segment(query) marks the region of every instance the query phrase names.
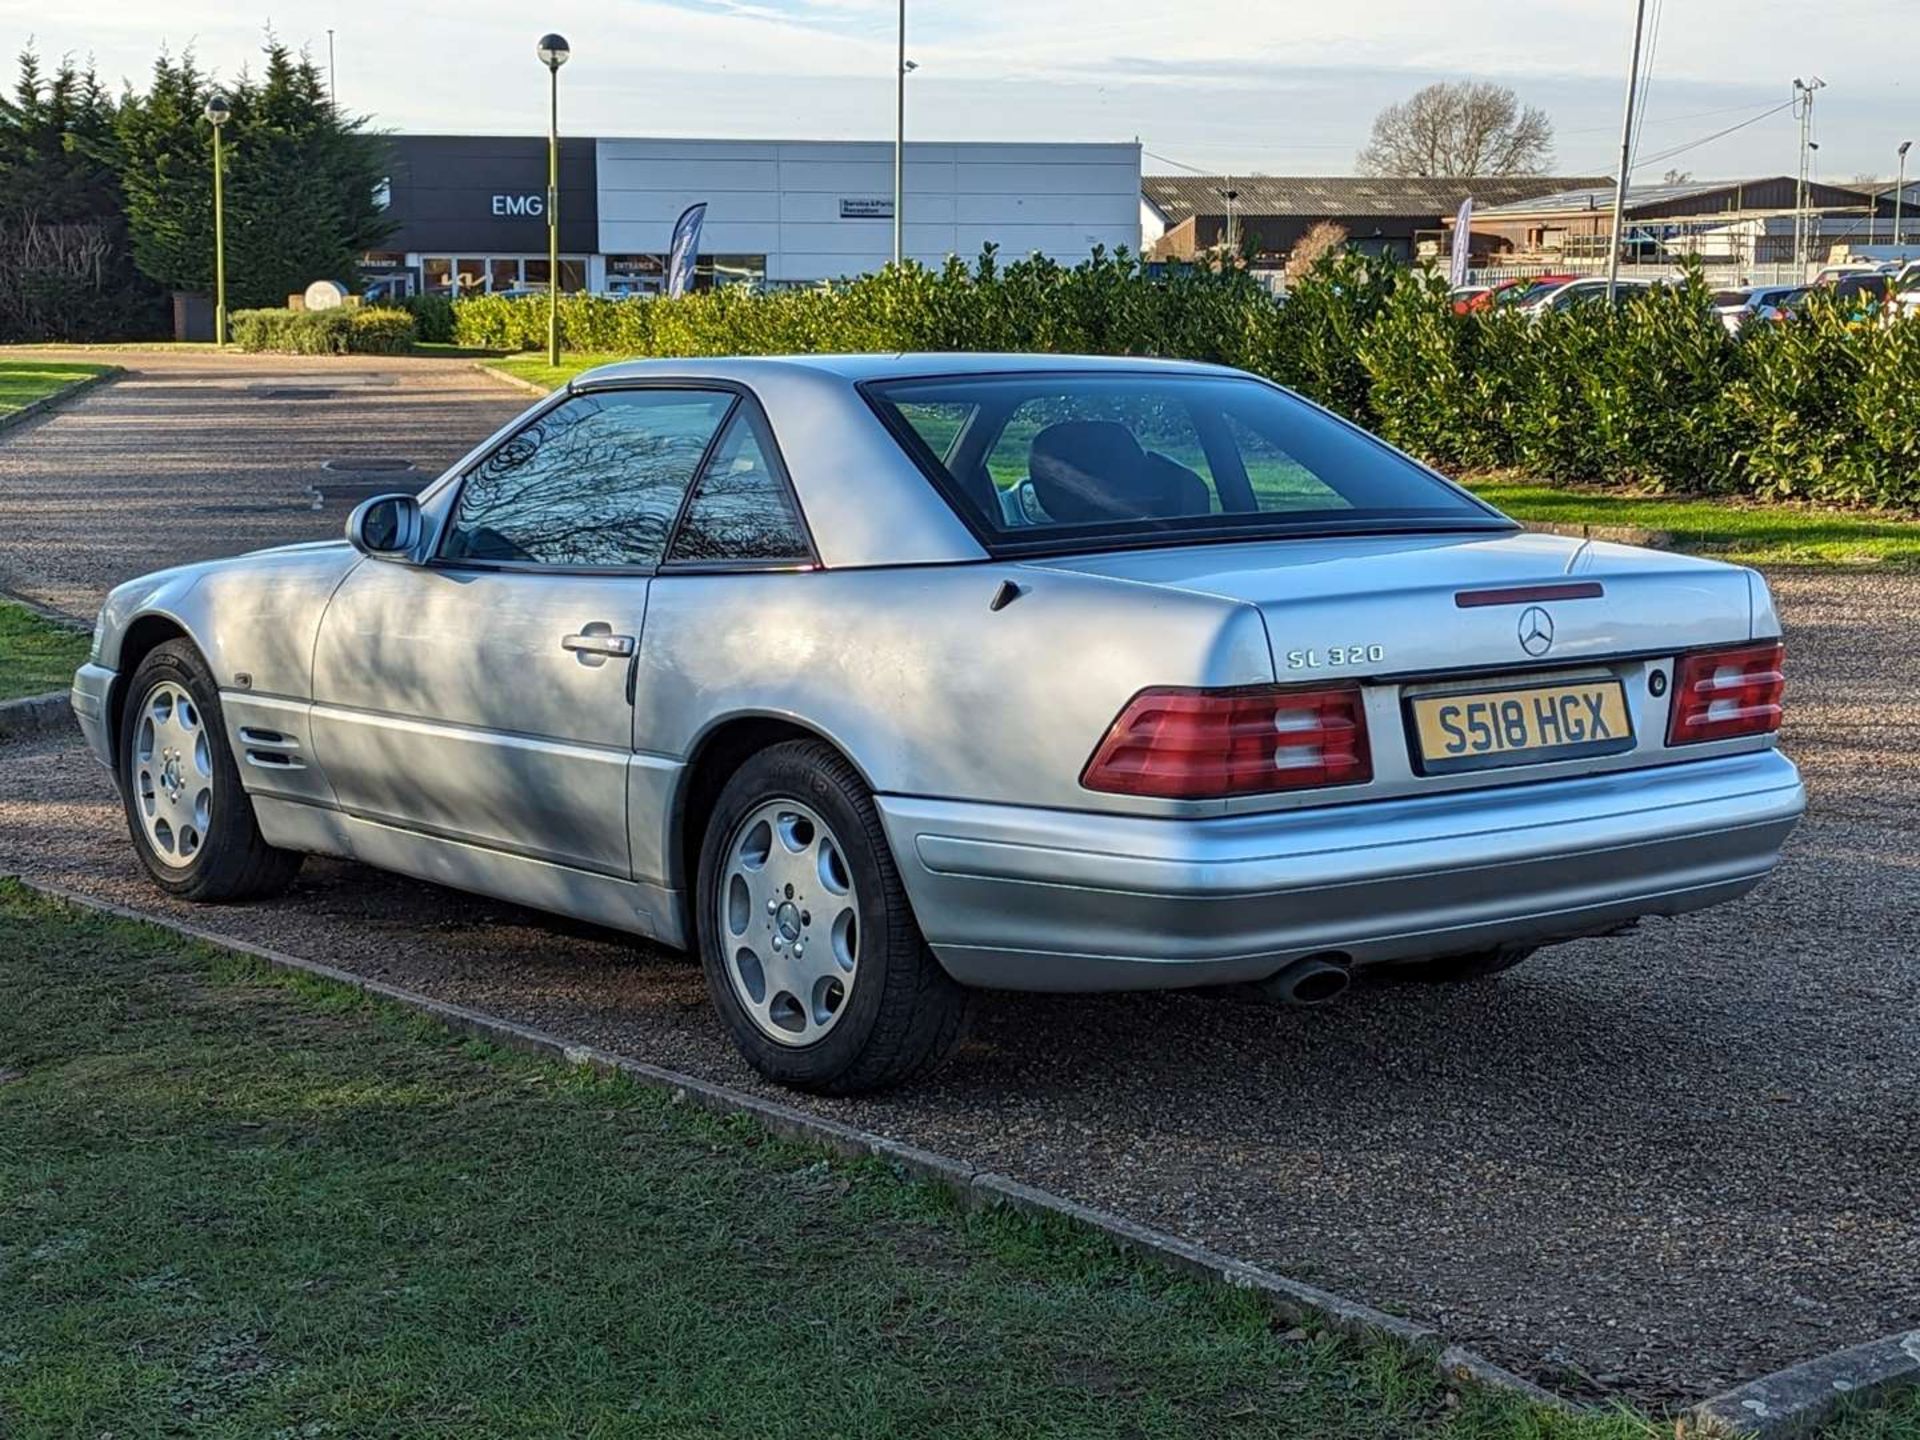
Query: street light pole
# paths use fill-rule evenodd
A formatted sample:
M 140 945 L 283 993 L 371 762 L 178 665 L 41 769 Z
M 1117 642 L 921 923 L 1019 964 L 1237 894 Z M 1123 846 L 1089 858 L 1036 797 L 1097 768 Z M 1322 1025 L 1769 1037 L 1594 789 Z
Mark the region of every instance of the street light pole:
M 1897 247 L 1903 243 L 1902 214 L 1905 184 L 1906 159 L 1912 143 L 1909 139 L 1898 146 L 1898 177 L 1895 194 L 1894 231 L 1893 243 Z
M 541 37 L 537 45 L 537 55 L 550 71 L 549 180 L 546 200 L 549 246 L 548 364 L 557 367 L 560 361 L 560 332 L 558 304 L 560 282 L 559 261 L 559 144 L 557 114 L 557 72 L 570 56 L 570 48 L 566 39 L 555 32 Z
M 893 162 L 893 196 L 892 263 L 897 267 L 903 258 L 904 146 L 905 83 L 911 66 L 906 57 L 906 0 L 899 0 L 898 10 L 896 70 L 896 129 Z
M 1637 0 L 1628 82 L 1623 118 L 1621 150 L 1611 224 L 1611 242 L 1608 269 L 1607 299 L 1610 304 L 1615 300 L 1619 275 L 1620 253 L 1624 239 L 1625 206 L 1631 163 L 1634 113 L 1646 9 L 1645 0 Z
M 214 94 L 205 103 L 203 114 L 212 128 L 214 226 L 215 232 L 215 341 L 218 346 L 224 346 L 227 339 L 227 317 L 224 252 L 223 149 L 221 136 L 222 128 L 232 115 L 230 105 L 222 95 Z

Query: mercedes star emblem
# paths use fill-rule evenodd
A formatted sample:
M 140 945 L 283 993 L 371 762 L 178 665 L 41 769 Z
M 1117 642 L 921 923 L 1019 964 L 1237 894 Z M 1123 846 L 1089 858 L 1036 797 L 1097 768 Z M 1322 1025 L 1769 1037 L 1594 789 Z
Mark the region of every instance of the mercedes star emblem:
M 1520 646 L 1530 656 L 1538 657 L 1545 655 L 1552 647 L 1554 636 L 1553 622 L 1548 612 L 1539 606 L 1530 606 L 1520 614 L 1517 630 Z

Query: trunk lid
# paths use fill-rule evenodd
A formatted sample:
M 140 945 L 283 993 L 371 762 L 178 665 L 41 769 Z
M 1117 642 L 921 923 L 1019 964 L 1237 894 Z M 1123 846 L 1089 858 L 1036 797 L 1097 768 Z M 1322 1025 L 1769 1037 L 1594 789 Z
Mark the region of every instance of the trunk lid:
M 1555 535 L 1521 533 L 1492 536 L 1391 536 L 1172 547 L 1045 559 L 1030 564 L 1204 594 L 1255 605 L 1266 622 L 1277 679 L 1284 682 L 1589 664 L 1619 655 L 1670 654 L 1693 646 L 1751 638 L 1754 604 L 1746 570 L 1709 560 Z M 1570 583 L 1598 583 L 1598 597 L 1460 606 L 1458 594 Z M 1548 623 L 1529 613 L 1537 602 Z

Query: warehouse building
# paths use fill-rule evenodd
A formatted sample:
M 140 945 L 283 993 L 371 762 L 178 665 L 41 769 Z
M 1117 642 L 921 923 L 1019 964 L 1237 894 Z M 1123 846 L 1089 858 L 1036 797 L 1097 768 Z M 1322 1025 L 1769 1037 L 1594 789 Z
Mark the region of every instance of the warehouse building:
M 1625 245 L 1630 256 L 1667 260 L 1695 254 L 1704 261 L 1763 268 L 1792 261 L 1800 199 L 1798 181 L 1790 175 L 1743 179 L 1629 186 L 1624 207 Z M 1475 255 L 1556 261 L 1604 260 L 1610 248 L 1615 185 L 1608 179 L 1474 210 L 1470 238 Z M 1811 235 L 1807 253 L 1820 260 L 1836 245 L 1891 242 L 1895 207 L 1892 186 L 1872 189 L 1811 182 L 1805 196 Z
M 1149 175 L 1141 183 L 1142 240 L 1150 259 L 1188 261 L 1224 246 L 1238 254 L 1250 248 L 1255 267 L 1280 265 L 1309 229 L 1326 220 L 1340 226 L 1357 249 L 1406 261 L 1434 251 L 1442 238 L 1442 217 L 1450 219 L 1469 195 L 1477 207 L 1522 201 L 1597 181 L 1563 177 L 1398 178 L 1394 177 Z
M 696 288 L 735 281 L 776 286 L 808 285 L 874 271 L 892 257 L 894 147 L 888 142 L 601 138 L 562 141 L 559 212 L 561 289 L 645 293 L 661 288 L 674 220 L 698 201 L 708 205 L 696 269 Z M 903 250 L 911 258 L 935 267 L 954 254 L 970 260 L 991 243 L 1009 258 L 1038 252 L 1072 264 L 1098 246 L 1135 248 L 1139 243 L 1140 152 L 1137 144 L 910 142 L 904 152 Z M 395 136 L 385 196 L 394 234 L 364 261 L 369 277 L 399 290 L 455 295 L 547 288 L 546 141 L 538 137 Z

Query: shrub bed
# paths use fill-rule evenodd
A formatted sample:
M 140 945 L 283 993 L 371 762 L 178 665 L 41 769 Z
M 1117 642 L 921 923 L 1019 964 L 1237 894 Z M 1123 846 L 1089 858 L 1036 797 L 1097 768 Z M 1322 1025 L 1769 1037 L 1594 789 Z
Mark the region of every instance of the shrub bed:
M 416 323 L 412 314 L 395 308 L 342 308 L 320 311 L 295 311 L 283 309 L 241 310 L 229 316 L 232 343 L 243 351 L 307 354 L 403 354 L 416 342 Z
M 1719 322 L 1700 276 L 1634 296 L 1618 308 L 1592 306 L 1530 320 L 1505 309 L 1456 315 L 1440 277 L 1348 254 L 1327 257 L 1279 302 L 1245 273 L 1186 268 L 1158 272 L 1122 252 L 1067 267 L 1038 256 L 1001 267 L 990 249 L 972 267 L 953 259 L 939 271 L 908 264 L 829 288 L 763 293 L 734 288 L 669 299 L 565 295 L 559 305 L 563 344 L 572 350 L 640 357 L 910 350 L 992 350 L 1173 356 L 1236 365 L 1276 379 L 1435 464 L 1455 470 L 1513 467 L 1551 481 L 1642 484 L 1685 493 L 1733 493 L 1905 508 L 1920 507 L 1920 321 L 1867 319 L 1818 298 L 1792 323 L 1751 325 L 1736 339 Z M 451 304 L 451 337 L 460 345 L 515 350 L 545 347 L 548 304 L 543 297 L 476 297 Z

